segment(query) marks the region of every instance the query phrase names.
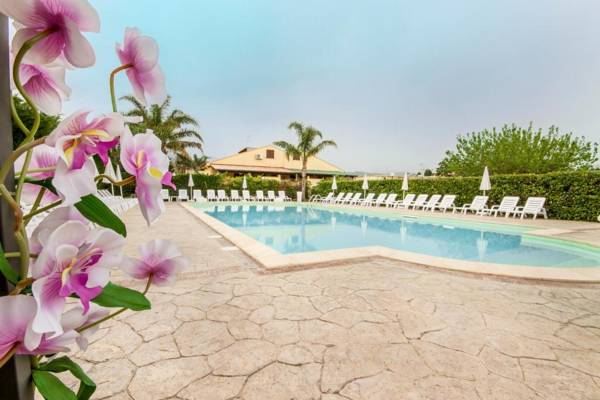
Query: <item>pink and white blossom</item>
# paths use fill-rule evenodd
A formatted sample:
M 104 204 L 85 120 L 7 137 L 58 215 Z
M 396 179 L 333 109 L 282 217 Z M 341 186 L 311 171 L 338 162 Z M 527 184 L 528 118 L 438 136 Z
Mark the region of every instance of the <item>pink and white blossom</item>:
M 56 62 L 46 65 L 41 65 L 21 63 L 19 67 L 20 80 L 24 90 L 29 97 L 38 108 L 43 112 L 50 115 L 56 115 L 60 114 L 62 107 L 62 102 L 70 97 L 71 90 L 65 81 L 65 66 Z
M 17 52 L 27 40 L 44 31 L 51 33 L 49 35 L 34 45 L 26 54 L 26 59 L 36 64 L 48 64 L 63 54 L 70 64 L 78 68 L 89 67 L 95 63 L 95 54 L 90 44 L 81 32 L 100 32 L 100 20 L 96 11 L 87 0 L 9 0 L 0 2 L 0 11 L 14 20 L 17 24 L 18 29 L 13 39 L 13 47 Z
M 75 220 L 64 223 L 51 233 L 47 237 L 40 253 L 32 265 L 31 274 L 35 280 L 32 286 L 32 292 L 38 306 L 37 312 L 32 325 L 33 331 L 39 333 L 53 332 L 60 335 L 63 331 L 60 318 L 64 308 L 66 298 L 74 294 L 78 296 L 85 314 L 89 308 L 90 301 L 97 296 L 108 282 L 111 268 L 118 265 L 122 256 L 121 252 L 124 244 L 124 238 L 113 231 L 108 229 L 91 229 L 88 225 Z
M 119 136 L 123 133 L 125 124 L 122 114 L 112 113 L 106 116 L 94 118 L 88 121 L 89 111 L 78 111 L 62 121 L 59 124 L 46 139 L 45 143 L 56 148 L 57 151 L 70 169 L 77 169 L 81 168 L 89 156 L 96 154 L 100 157 L 105 165 L 108 161 L 108 151 L 118 144 Z
M 64 313 L 61 318 L 61 324 L 65 332 L 83 327 L 87 325 L 95 322 L 105 317 L 109 314 L 109 310 L 92 303 L 90 303 L 89 311 L 85 312 L 84 307 L 79 304 Z M 99 329 L 99 325 L 88 328 L 79 333 L 75 340 L 81 350 L 86 350 L 89 338 Z
M 60 159 L 57 165 L 52 183 L 56 189 L 65 206 L 72 205 L 80 201 L 83 196 L 97 193 L 97 188 L 94 180 L 97 170 L 94 161 L 88 158 L 80 169 L 70 169 L 64 161 Z
M 162 152 L 161 145 L 161 141 L 150 130 L 143 134 L 132 135 L 128 128 L 121 138 L 121 149 L 120 160 L 123 167 L 127 172 L 136 177 L 136 193 L 141 211 L 148 224 L 156 220 L 164 211 L 164 204 L 160 192 L 162 185 L 167 185 L 175 189 L 171 181 L 172 174 L 168 170 L 169 164 L 169 160 L 166 154 Z
M 44 144 L 33 147 L 31 159 L 29 165 L 29 170 L 35 169 L 54 168 L 56 167 L 59 156 L 54 148 Z M 42 186 L 25 182 L 22 189 L 22 195 L 21 199 L 24 204 L 33 204 L 37 198 Z M 28 172 L 27 177 L 37 180 L 43 180 L 54 176 L 54 169 L 49 171 L 33 172 Z M 60 197 L 48 190 L 46 190 L 42 198 L 40 205 L 46 205 L 58 200 Z M 14 163 L 15 171 L 19 172 L 22 170 L 26 154 L 22 154 Z
M 37 225 L 30 236 L 29 243 L 30 251 L 35 254 L 39 254 L 48 241 L 49 236 L 60 226 L 69 221 L 78 221 L 87 224 L 88 222 L 86 219 L 75 207 L 69 206 L 65 207 L 60 207 L 53 210 Z
M 161 285 L 167 284 L 172 282 L 178 272 L 187 267 L 188 261 L 181 253 L 174 244 L 169 241 L 157 239 L 148 242 L 140 246 L 139 251 L 142 259 L 137 259 L 126 257 L 122 262 L 122 269 L 129 275 L 137 279 L 148 279 L 150 276 L 152 284 Z
M 6 296 L 0 297 L 0 337 L 0 359 L 6 354 L 17 344 L 16 354 L 52 354 L 69 350 L 68 346 L 74 342 L 80 335 L 73 329 L 68 328 L 63 330 L 64 332 L 57 336 L 52 336 L 35 332 L 31 329 L 32 321 L 36 314 L 37 308 L 36 302 L 33 297 L 24 295 L 17 295 L 13 296 Z
M 117 44 L 116 51 L 122 65 L 130 65 L 125 71 L 132 86 L 136 99 L 145 105 L 148 101 L 154 104 L 159 104 L 164 102 L 167 96 L 164 75 L 158 63 L 159 48 L 156 42 L 152 37 L 141 35 L 137 28 L 126 28 L 125 32 L 124 41 L 122 45 Z

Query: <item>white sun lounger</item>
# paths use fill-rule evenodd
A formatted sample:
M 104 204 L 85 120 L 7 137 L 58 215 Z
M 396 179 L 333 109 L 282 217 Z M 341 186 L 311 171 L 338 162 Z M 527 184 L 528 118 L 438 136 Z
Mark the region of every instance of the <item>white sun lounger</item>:
M 477 214 L 483 214 L 487 213 L 487 206 L 488 196 L 475 196 L 472 202 L 473 203 L 465 204 L 461 207 L 453 207 L 453 215 L 457 211 L 463 214 L 465 214 L 469 212 L 473 212 Z
M 278 198 L 283 199 L 283 201 L 291 201 L 291 198 L 286 195 L 285 191 L 281 190 L 279 191 L 278 192 Z
M 256 201 L 266 201 L 264 194 L 262 190 L 257 190 L 256 193 Z
M 521 219 L 525 218 L 526 215 L 532 215 L 535 220 L 538 215 L 542 215 L 547 220 L 547 211 L 544 206 L 546 199 L 545 197 L 529 197 L 526 201 L 525 205 L 521 207 L 516 208 L 513 213 L 514 217 L 520 216 Z
M 456 195 L 444 195 L 443 197 L 438 204 L 431 209 L 431 211 L 438 210 L 439 210 L 445 213 L 448 209 L 453 208 L 454 208 L 454 200 L 456 199 Z
M 333 196 L 326 201 L 323 201 L 323 203 L 329 203 L 333 204 L 337 203 L 343 199 L 345 195 L 345 192 L 339 192 L 334 198 Z
M 177 201 L 189 201 L 188 191 L 185 189 L 179 189 L 178 192 Z
M 163 201 L 170 201 L 169 192 L 169 190 L 167 189 L 161 189 L 160 193 Z M 99 192 L 100 194 L 100 191 Z
M 326 195 L 328 196 L 323 196 L 316 194 L 318 195 L 313 195 L 309 198 L 309 202 L 316 202 L 321 201 L 325 199 L 330 199 L 334 196 L 334 192 L 330 192 Z
M 354 193 L 350 192 L 348 193 L 346 193 L 345 196 L 340 199 L 336 201 L 336 204 L 345 204 L 349 202 L 351 200 Z
M 395 193 L 393 193 L 389 195 L 385 201 L 384 204 L 387 208 L 392 207 L 396 202 L 397 194 Z
M 349 205 L 357 205 L 361 200 L 362 193 L 358 192 L 357 191 L 347 203 Z
M 234 189 L 233 188 L 230 192 L 230 199 L 233 201 L 240 201 L 242 200 L 239 194 L 239 191 Z
M 216 195 L 215 190 L 211 189 L 208 189 L 207 192 L 207 200 L 210 201 L 216 201 L 218 200 Z
M 430 196 L 427 194 L 421 194 L 417 196 L 417 197 L 411 204 L 412 209 L 415 210 L 418 208 L 421 208 L 425 206 L 427 199 Z
M 195 189 L 194 189 L 192 194 L 194 195 L 192 197 L 194 201 L 203 201 L 204 199 L 204 197 L 202 195 L 201 190 Z
M 517 207 L 520 198 L 517 196 L 504 196 L 499 205 L 493 205 L 489 210 L 489 214 L 497 217 L 499 213 L 502 214 L 503 212 L 507 219 L 510 215 L 510 214 L 514 212 Z
M 273 190 L 269 190 L 268 192 L 267 190 L 267 200 L 270 201 L 275 201 L 276 198 L 275 193 Z
M 368 193 L 366 197 L 363 199 L 358 201 L 356 204 L 364 207 L 369 206 L 373 201 L 375 197 L 375 193 Z
M 226 194 L 225 190 L 221 189 L 219 190 L 217 190 L 217 197 L 218 201 L 225 201 L 229 200 L 228 196 Z
M 414 200 L 416 196 L 415 194 L 407 194 L 404 198 L 403 200 L 397 201 L 394 205 L 395 208 L 401 208 L 408 209 Z
M 367 206 L 373 206 L 377 207 L 381 205 L 385 200 L 387 196 L 387 193 L 380 193 L 375 200 L 371 201 Z
M 252 196 L 250 194 L 249 190 L 242 190 L 242 199 L 245 201 L 250 201 L 252 200 Z
M 434 194 L 436 195 L 432 195 L 431 197 L 423 207 L 423 211 L 431 210 L 432 211 L 438 203 L 442 196 L 438 194 Z

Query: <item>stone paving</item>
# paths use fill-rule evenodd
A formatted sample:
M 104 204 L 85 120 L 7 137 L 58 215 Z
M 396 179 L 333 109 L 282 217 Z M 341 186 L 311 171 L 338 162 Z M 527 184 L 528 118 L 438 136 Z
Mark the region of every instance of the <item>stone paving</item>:
M 439 272 L 383 259 L 280 274 L 260 275 L 252 261 L 178 206 L 170 205 L 160 224 L 147 229 L 135 208 L 125 216 L 131 244 L 127 252 L 133 252 L 136 244 L 157 236 L 174 240 L 193 263 L 172 287 L 152 287 L 149 293 L 154 309 L 139 313 L 126 313 L 97 332 L 88 350 L 75 355 L 99 385 L 95 398 L 127 400 L 193 399 L 210 400 L 306 400 L 311 399 L 334 400 L 426 400 L 600 399 L 600 286 L 562 286 L 522 284 Z M 131 285 L 120 273 L 114 278 Z

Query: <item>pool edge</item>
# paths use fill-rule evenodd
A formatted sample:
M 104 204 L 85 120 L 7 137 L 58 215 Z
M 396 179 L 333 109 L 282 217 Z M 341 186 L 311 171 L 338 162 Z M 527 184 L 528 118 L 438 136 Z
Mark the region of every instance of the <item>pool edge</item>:
M 382 246 L 372 246 L 339 250 L 328 250 L 302 253 L 282 254 L 245 234 L 212 217 L 190 204 L 179 203 L 184 209 L 224 237 L 259 264 L 263 271 L 268 273 L 290 271 L 302 268 L 311 267 L 333 265 L 346 261 L 356 261 L 379 257 L 444 270 L 496 277 L 541 281 L 580 283 L 600 283 L 600 268 L 562 268 L 558 267 L 546 268 L 526 266 L 498 264 L 451 259 L 420 254 L 393 249 Z M 562 241 L 569 242 L 568 240 L 560 239 Z

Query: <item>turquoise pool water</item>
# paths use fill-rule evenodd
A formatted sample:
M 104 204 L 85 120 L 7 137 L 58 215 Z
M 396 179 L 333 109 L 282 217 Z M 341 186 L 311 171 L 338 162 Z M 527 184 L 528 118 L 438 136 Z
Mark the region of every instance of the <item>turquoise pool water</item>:
M 402 217 L 398 216 L 388 217 L 369 215 L 354 212 L 306 206 L 244 205 L 196 205 L 211 216 L 283 254 L 379 245 L 405 251 L 447 258 L 494 263 L 546 267 L 600 267 L 600 251 L 587 246 L 581 246 L 562 241 L 543 239 L 525 235 L 500 225 L 464 226 L 461 222 L 430 218 Z

